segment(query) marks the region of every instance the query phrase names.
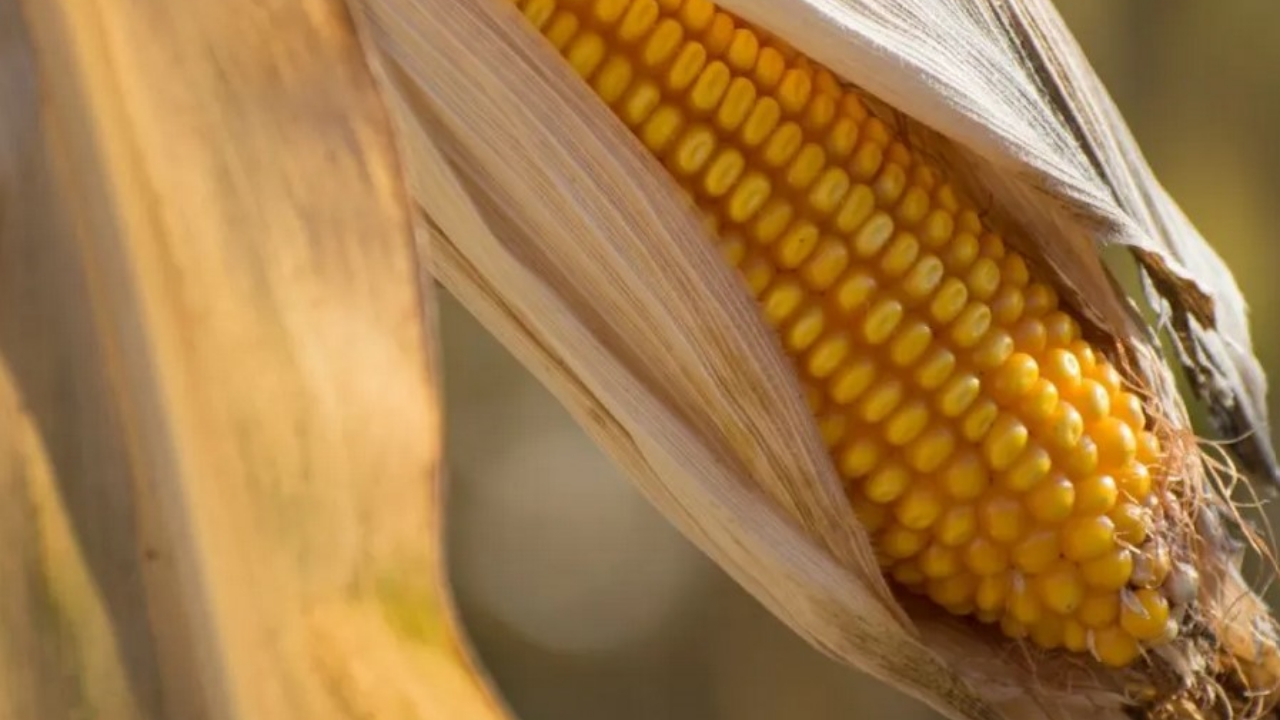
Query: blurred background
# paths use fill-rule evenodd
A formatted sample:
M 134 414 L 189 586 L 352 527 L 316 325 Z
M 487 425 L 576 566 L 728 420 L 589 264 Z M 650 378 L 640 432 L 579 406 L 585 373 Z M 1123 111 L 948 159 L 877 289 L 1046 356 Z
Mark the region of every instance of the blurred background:
M 444 298 L 442 316 L 452 493 L 449 508 L 454 583 L 464 618 L 482 658 L 522 720 L 632 719 L 819 720 L 876 717 L 922 720 L 936 716 L 909 698 L 827 660 L 795 638 L 666 523 L 593 446 L 549 395 L 452 300 Z M 1280 385 L 1279 245 L 1273 235 L 1280 213 L 1280 42 L 1280 1 L 1253 0 L 1213 3 L 1196 0 L 1059 0 L 1059 8 L 1112 93 L 1162 181 L 1234 270 L 1253 311 L 1252 324 L 1257 349 L 1273 380 Z M 1273 392 L 1273 418 L 1280 409 Z

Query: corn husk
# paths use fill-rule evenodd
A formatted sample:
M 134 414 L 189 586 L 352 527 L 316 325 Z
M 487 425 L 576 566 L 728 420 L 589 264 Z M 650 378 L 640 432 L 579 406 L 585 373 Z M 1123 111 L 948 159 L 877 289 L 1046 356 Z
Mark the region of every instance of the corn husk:
M 430 287 L 417 273 L 410 213 L 384 112 L 342 2 L 0 1 L 0 540 L 0 716 L 9 720 L 216 720 L 313 718 L 323 720 L 499 718 L 505 714 L 473 669 L 452 620 L 439 541 L 440 444 Z
M 660 166 L 503 0 L 364 0 L 355 6 L 396 126 L 432 272 L 547 384 L 662 511 L 775 614 L 821 651 L 896 685 L 954 718 L 1213 717 L 1255 713 L 1270 706 L 1275 636 L 1267 611 L 1238 578 L 1236 547 L 1222 530 L 1230 508 L 1205 493 L 1205 469 L 1193 447 L 1176 471 L 1182 492 L 1179 539 L 1203 576 L 1194 617 L 1211 629 L 1189 635 L 1137 669 L 1119 673 L 1060 656 L 1034 655 L 925 606 L 903 601 L 886 588 L 802 402 L 797 381 L 743 290 L 714 251 L 705 230 Z M 1249 342 L 1243 301 L 1228 272 L 1152 177 L 1113 106 L 1047 2 L 935 2 L 931 0 L 722 0 L 721 6 L 778 35 L 901 114 L 898 125 L 942 157 L 973 188 L 990 193 L 999 221 L 1023 238 L 1022 248 L 1057 278 L 1096 336 L 1109 342 L 1173 429 L 1187 433 L 1187 415 L 1151 331 L 1098 259 L 1102 244 L 1132 248 L 1201 392 L 1216 404 L 1223 428 L 1253 432 L 1242 454 L 1263 477 L 1275 477 L 1261 402 L 1263 379 Z

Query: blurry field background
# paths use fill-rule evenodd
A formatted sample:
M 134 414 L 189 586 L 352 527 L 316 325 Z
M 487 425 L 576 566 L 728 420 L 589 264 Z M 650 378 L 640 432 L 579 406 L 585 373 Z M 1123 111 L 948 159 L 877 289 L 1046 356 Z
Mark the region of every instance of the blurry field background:
M 488 668 L 523 720 L 633 719 L 770 720 L 926 719 L 936 716 L 913 701 L 828 661 L 795 638 L 661 519 L 598 451 L 547 393 L 458 306 L 445 297 L 442 313 L 452 494 L 449 507 L 454 582 L 466 623 Z M 1122 110 L 1162 181 L 1231 266 L 1251 304 L 1254 341 L 1274 384 L 1280 385 L 1280 238 L 1280 41 L 1280 3 L 1275 0 L 1060 0 L 1058 5 Z M 1280 415 L 1274 392 L 1271 414 Z

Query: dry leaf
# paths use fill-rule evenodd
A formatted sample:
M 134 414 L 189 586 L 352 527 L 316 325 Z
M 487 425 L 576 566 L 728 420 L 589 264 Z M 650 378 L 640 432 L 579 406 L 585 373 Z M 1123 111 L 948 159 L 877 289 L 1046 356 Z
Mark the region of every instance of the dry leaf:
M 430 289 L 417 276 L 412 230 L 387 119 L 341 1 L 173 3 L 162 0 L 89 3 L 0 0 L 0 478 L 0 528 L 8 551 L 0 567 L 0 714 L 7 718 L 424 718 L 499 718 L 505 714 L 471 666 L 452 622 L 439 542 L 439 436 Z

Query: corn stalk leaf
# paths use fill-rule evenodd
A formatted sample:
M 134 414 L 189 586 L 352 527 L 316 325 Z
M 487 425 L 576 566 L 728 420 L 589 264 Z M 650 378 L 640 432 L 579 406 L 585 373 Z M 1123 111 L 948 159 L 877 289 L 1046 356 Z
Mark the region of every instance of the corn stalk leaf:
M 342 2 L 285 0 L 174 4 L 164 1 L 0 0 L 0 498 L 0 717 L 93 719 L 399 718 L 487 720 L 505 715 L 471 665 L 451 618 L 440 544 L 440 452 L 432 298 L 417 273 L 411 221 L 386 117 Z

